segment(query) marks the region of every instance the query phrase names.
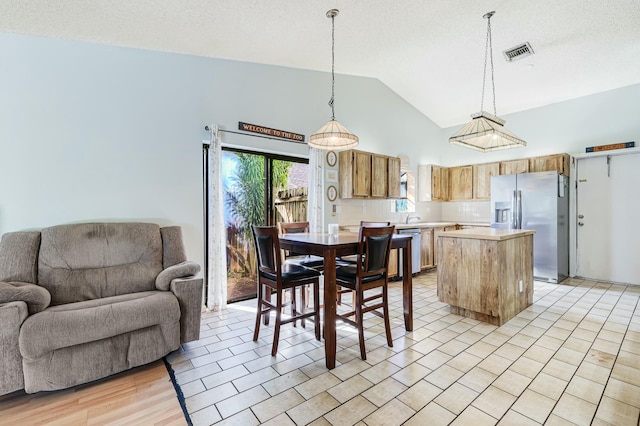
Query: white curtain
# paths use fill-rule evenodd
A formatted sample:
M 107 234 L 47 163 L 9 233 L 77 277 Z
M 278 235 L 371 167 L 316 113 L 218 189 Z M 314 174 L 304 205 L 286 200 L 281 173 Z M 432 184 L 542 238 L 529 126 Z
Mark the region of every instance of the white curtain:
M 322 206 L 323 200 L 323 171 L 324 151 L 319 149 L 310 147 L 309 156 L 308 196 L 307 218 L 311 232 L 323 232 L 323 210 Z
M 226 308 L 227 294 L 227 267 L 226 244 L 226 229 L 224 219 L 224 207 L 222 177 L 222 158 L 221 141 L 218 134 L 218 126 L 211 126 L 211 133 L 209 155 L 209 216 L 208 220 L 209 226 L 208 233 L 209 237 L 208 270 L 208 301 L 207 306 L 208 310 L 220 310 Z

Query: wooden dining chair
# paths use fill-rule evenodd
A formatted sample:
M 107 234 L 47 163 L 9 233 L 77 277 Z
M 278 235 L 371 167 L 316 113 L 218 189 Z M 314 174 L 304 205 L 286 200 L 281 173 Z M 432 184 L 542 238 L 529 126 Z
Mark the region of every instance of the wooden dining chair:
M 277 227 L 270 227 L 252 226 L 258 264 L 258 275 L 257 292 L 258 306 L 253 341 L 257 341 L 259 334 L 261 316 L 266 325 L 271 311 L 275 310 L 275 320 L 272 350 L 271 355 L 276 356 L 281 325 L 312 317 L 314 321 L 316 339 L 320 341 L 319 278 L 321 274 L 316 270 L 294 263 L 282 262 L 282 258 Z M 289 288 L 293 294 L 297 288 L 302 288 L 307 285 L 313 285 L 313 311 L 307 311 L 303 305 L 298 312 L 294 298 L 291 307 L 291 317 L 282 319 L 282 311 L 285 306 L 283 292 Z M 272 303 L 272 290 L 276 296 L 276 304 Z M 304 321 L 301 322 L 304 328 Z
M 345 313 L 337 313 L 336 318 L 357 328 L 358 332 L 361 358 L 366 361 L 366 353 L 364 339 L 363 315 L 368 312 L 372 313 L 383 318 L 388 347 L 393 347 L 390 326 L 388 304 L 388 269 L 392 235 L 394 232 L 395 226 L 373 227 L 360 227 L 357 260 L 354 265 L 342 266 L 336 270 L 336 284 L 354 290 L 356 295 L 354 309 Z M 380 289 L 372 294 L 371 290 Z
M 324 270 L 324 260 L 322 257 L 313 255 L 301 255 L 293 252 L 285 251 L 285 260 L 288 262 L 294 262 L 306 267 L 312 268 L 321 272 Z M 309 221 L 299 222 L 279 222 L 280 230 L 281 234 L 302 233 L 309 233 Z M 304 290 L 301 294 L 301 303 L 306 308 L 309 300 L 309 286 L 305 286 Z M 292 293 L 292 303 L 296 304 L 295 292 Z
M 285 254 L 285 259 L 287 260 L 296 262 L 303 266 L 319 270 L 321 271 L 324 267 L 324 260 L 322 257 L 311 255 L 301 255 L 289 252 Z M 279 222 L 281 234 L 300 233 L 309 233 L 309 222 Z
M 351 293 L 352 295 L 352 304 L 355 305 L 355 292 L 347 288 L 342 288 L 337 290 L 337 304 L 340 305 L 342 304 L 342 294 Z M 390 222 L 360 221 L 360 227 L 381 227 L 390 226 Z M 338 259 L 340 265 L 344 266 L 345 262 L 348 265 L 356 263 L 357 255 L 349 255 L 347 256 L 343 256 Z

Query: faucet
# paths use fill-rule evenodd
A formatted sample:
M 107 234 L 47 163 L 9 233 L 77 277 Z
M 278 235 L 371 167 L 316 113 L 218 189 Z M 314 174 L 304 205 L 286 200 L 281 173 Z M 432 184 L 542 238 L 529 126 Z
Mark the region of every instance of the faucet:
M 415 219 L 419 220 L 422 219 L 418 216 L 415 216 L 407 215 L 406 222 L 404 223 L 409 224 L 410 220 L 411 219 Z

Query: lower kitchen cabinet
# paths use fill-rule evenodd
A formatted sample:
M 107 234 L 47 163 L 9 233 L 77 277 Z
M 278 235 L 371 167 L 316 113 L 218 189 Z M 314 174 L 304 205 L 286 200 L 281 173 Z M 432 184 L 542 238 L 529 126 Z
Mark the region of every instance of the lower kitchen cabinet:
M 457 229 L 457 228 L 456 224 L 452 226 L 439 227 L 433 228 L 434 233 L 433 244 L 433 248 L 437 247 L 438 238 L 441 233 L 447 231 L 452 231 Z M 437 250 L 434 250 L 433 259 L 434 257 L 434 266 L 438 266 L 438 255 Z
M 421 269 L 433 268 L 434 264 L 434 242 L 433 238 L 434 232 L 433 228 L 421 228 L 421 245 L 420 249 L 421 253 Z
M 389 278 L 393 278 L 398 276 L 398 267 L 399 269 L 398 260 L 399 262 L 398 255 L 398 249 L 392 249 L 390 251 L 388 271 L 388 276 Z

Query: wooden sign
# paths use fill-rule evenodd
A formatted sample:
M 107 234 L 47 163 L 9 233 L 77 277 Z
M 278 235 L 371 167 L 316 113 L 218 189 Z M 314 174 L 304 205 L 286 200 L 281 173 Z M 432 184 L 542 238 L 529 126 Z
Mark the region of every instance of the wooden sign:
M 273 137 L 292 140 L 298 142 L 304 142 L 305 136 L 297 133 L 281 130 L 269 128 L 257 125 L 241 122 L 239 122 L 239 130 L 248 132 L 257 133 Z
M 586 153 L 603 151 L 620 149 L 631 148 L 635 147 L 635 143 L 636 142 L 632 141 L 631 142 L 619 143 L 604 145 L 599 146 L 587 147 L 586 149 Z

